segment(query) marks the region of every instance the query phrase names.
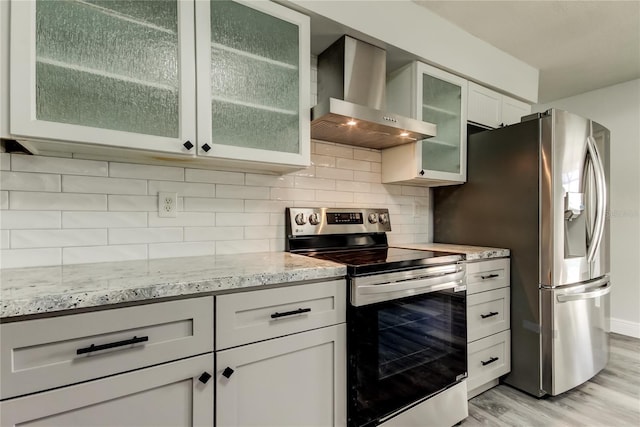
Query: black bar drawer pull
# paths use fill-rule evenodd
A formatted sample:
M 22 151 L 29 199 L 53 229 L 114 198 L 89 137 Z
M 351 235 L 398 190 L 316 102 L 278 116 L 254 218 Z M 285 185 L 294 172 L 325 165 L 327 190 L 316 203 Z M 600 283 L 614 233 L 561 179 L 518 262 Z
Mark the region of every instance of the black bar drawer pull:
M 278 318 L 299 314 L 306 313 L 311 311 L 311 308 L 299 308 L 299 309 L 291 311 L 279 313 L 278 312 L 271 314 L 271 318 L 275 319 Z
M 491 312 L 488 314 L 480 314 L 481 318 L 483 319 L 491 317 L 499 314 L 499 312 Z
M 499 360 L 499 358 L 497 357 L 489 357 L 491 358 L 487 361 L 481 361 L 482 366 L 486 366 L 487 365 L 495 362 Z
M 479 276 L 484 280 L 499 277 L 499 274 L 491 274 L 487 275 L 483 275 Z
M 79 349 L 77 351 L 77 355 L 99 351 L 117 347 L 125 346 L 148 341 L 149 340 L 148 336 L 138 337 L 135 336 L 131 339 L 125 340 L 106 344 L 100 345 L 96 345 L 92 344 L 88 347 Z

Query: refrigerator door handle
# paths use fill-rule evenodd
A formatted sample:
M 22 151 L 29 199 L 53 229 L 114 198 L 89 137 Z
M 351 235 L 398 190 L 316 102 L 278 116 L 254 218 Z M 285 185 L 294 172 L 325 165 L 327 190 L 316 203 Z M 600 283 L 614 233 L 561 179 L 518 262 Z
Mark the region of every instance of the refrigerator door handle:
M 556 297 L 558 302 L 565 302 L 581 300 L 590 299 L 598 297 L 603 296 L 610 293 L 611 289 L 611 283 L 607 282 L 604 286 L 592 291 L 572 294 L 563 294 Z
M 594 172 L 596 187 L 596 209 L 594 223 L 594 227 L 590 243 L 588 248 L 587 259 L 589 263 L 593 262 L 600 246 L 603 234 L 605 223 L 606 199 L 606 186 L 604 169 L 600 155 L 595 140 L 590 134 L 587 138 L 587 146 L 588 154 L 592 162 Z

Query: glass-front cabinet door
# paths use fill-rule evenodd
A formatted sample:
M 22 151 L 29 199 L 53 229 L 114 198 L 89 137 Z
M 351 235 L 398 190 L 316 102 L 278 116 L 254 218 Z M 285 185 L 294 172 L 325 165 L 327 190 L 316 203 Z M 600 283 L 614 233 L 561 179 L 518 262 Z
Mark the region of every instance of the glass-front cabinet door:
M 382 182 L 409 182 L 420 185 L 433 186 L 458 184 L 466 182 L 466 160 L 467 80 L 444 71 L 420 62 L 414 62 L 391 74 L 387 80 L 387 109 L 397 113 L 435 124 L 437 136 L 417 142 L 383 150 L 382 155 Z
M 195 143 L 195 76 L 194 3 L 190 1 L 166 0 L 145 1 L 81 0 L 71 1 L 32 0 L 11 2 L 11 134 L 20 137 L 48 140 L 57 140 L 193 155 Z
M 419 74 L 418 91 L 420 104 L 418 108 L 418 118 L 424 121 L 436 124 L 438 136 L 421 141 L 421 165 L 420 170 L 425 172 L 424 177 L 429 178 L 465 181 L 466 177 L 466 107 L 467 81 L 421 63 L 418 67 Z
M 237 2 L 233 1 L 196 1 L 198 140 L 198 155 L 210 156 L 248 161 L 297 165 L 307 165 L 309 161 L 309 111 L 310 85 L 309 18 L 275 3 L 260 1 Z

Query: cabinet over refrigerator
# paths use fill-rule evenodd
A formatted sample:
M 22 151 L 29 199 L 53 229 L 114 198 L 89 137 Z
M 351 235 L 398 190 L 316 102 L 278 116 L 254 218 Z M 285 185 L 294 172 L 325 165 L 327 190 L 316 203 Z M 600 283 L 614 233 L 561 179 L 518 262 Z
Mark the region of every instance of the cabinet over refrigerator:
M 611 289 L 609 259 L 609 220 L 606 212 L 609 200 L 607 189 L 609 177 L 609 131 L 598 123 L 561 110 L 550 110 L 522 118 L 522 122 L 504 128 L 472 134 L 468 140 L 468 182 L 461 186 L 438 188 L 434 194 L 434 240 L 440 242 L 511 248 L 511 294 L 512 370 L 504 381 L 535 396 L 560 394 L 588 380 L 605 367 L 609 356 L 609 293 Z

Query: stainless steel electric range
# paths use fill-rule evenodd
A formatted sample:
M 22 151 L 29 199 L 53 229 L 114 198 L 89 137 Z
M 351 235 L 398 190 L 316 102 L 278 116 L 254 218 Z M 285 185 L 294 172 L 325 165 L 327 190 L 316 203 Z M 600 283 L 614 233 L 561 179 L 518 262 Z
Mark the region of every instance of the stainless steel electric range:
M 347 318 L 348 423 L 350 427 L 378 426 L 397 426 L 452 425 L 467 417 L 466 364 L 466 286 L 463 256 L 454 253 L 396 248 L 388 245 L 387 232 L 391 231 L 391 217 L 387 209 L 321 208 L 286 208 L 286 248 L 290 252 L 346 264 L 349 295 Z

